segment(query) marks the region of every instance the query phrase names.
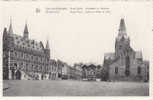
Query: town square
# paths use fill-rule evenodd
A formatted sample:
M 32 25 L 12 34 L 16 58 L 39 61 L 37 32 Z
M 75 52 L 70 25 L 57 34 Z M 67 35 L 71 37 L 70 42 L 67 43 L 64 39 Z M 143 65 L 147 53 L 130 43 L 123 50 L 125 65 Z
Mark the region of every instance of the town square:
M 36 81 L 28 80 L 30 81 L 20 80 L 5 80 L 3 83 L 3 96 L 149 96 L 149 83 L 140 82 L 142 83 L 136 82 L 107 82 L 85 81 L 67 80 L 46 80 Z

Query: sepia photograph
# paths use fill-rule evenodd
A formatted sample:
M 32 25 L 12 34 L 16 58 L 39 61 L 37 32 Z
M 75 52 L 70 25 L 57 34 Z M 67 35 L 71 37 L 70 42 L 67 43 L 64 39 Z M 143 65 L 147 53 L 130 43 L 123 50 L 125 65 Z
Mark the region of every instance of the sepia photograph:
M 150 97 L 150 72 L 151 50 L 152 36 L 151 25 L 151 8 L 152 6 L 150 2 L 116 2 L 112 4 L 111 2 L 91 2 L 87 3 L 65 2 L 60 3 L 54 2 L 42 2 L 32 3 L 28 2 L 24 3 L 14 2 L 6 2 L 0 7 L 2 8 L 1 17 L 1 24 L 0 28 L 2 40 L 2 84 L 2 97 L 12 97 L 30 96 L 34 97 L 43 96 L 49 96 L 53 97 L 58 96 L 64 96 L 68 97 L 73 96 L 99 96 L 141 96 Z

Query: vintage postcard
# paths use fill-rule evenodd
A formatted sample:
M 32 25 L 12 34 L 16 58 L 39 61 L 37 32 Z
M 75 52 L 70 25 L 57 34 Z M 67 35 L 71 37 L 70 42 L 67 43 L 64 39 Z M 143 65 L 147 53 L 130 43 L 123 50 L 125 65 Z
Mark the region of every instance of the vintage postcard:
M 56 99 L 61 99 L 64 97 L 71 97 L 80 99 L 81 97 L 85 97 L 89 99 L 93 99 L 97 97 L 101 99 L 110 99 L 114 100 L 115 97 L 128 97 L 124 99 L 135 100 L 139 100 L 143 99 L 148 100 L 153 100 L 152 95 L 151 84 L 152 70 L 151 72 L 152 50 L 152 42 L 153 16 L 153 2 L 150 0 L 135 1 L 121 0 L 115 1 L 111 0 L 107 1 L 93 0 L 51 0 L 41 1 L 43 0 L 35 1 L 6 1 L 0 1 L 0 16 L 1 48 L 1 98 L 7 100 L 12 98 L 17 99 L 16 97 L 25 97 L 22 99 L 34 99 L 31 97 L 38 97 L 38 99 L 43 99 L 52 97 L 56 97 Z

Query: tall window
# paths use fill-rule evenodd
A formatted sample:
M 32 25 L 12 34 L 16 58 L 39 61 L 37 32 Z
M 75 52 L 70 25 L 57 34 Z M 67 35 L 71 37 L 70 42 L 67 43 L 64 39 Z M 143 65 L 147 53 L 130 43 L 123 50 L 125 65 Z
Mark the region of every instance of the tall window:
M 23 69 L 23 62 L 21 62 L 20 64 L 22 71 Z
M 128 55 L 126 58 L 126 66 L 125 71 L 125 75 L 128 76 L 130 75 L 130 59 Z
M 14 68 L 17 69 L 17 63 L 14 63 Z
M 33 60 L 33 55 L 31 55 L 31 59 Z
M 32 67 L 32 71 L 35 71 L 34 68 L 33 64 Z
M 26 64 L 26 71 L 29 71 L 28 66 L 28 64 Z
M 24 58 L 24 55 L 21 51 L 21 57 Z
M 35 66 L 35 71 L 38 72 L 38 65 Z
M 137 68 L 137 74 L 141 74 L 141 67 L 139 65 Z
M 15 56 L 17 56 L 17 52 L 15 50 L 14 55 Z
M 118 74 L 118 67 L 115 67 L 115 74 Z

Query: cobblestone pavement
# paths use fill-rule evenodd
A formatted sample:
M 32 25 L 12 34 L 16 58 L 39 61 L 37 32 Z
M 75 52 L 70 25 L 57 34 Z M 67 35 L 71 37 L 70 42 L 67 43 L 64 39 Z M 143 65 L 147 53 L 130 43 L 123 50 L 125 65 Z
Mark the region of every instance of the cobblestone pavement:
M 3 81 L 3 95 L 6 96 L 148 96 L 149 94 L 149 83 L 133 82 L 95 82 L 79 81 L 65 80 L 55 81 L 51 80 L 39 81 L 34 81 L 30 80 L 26 81 L 22 80 L 19 81 L 15 80 L 7 80 Z

